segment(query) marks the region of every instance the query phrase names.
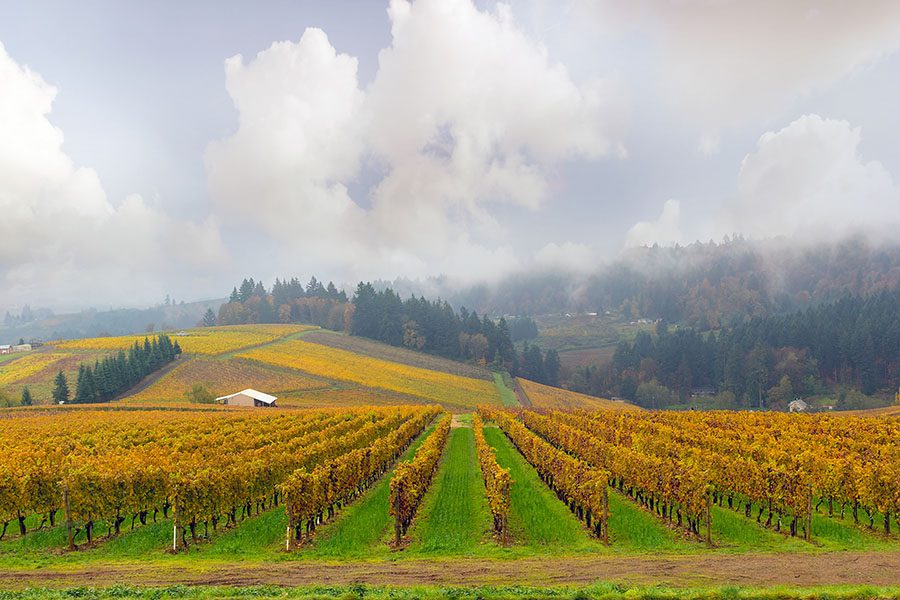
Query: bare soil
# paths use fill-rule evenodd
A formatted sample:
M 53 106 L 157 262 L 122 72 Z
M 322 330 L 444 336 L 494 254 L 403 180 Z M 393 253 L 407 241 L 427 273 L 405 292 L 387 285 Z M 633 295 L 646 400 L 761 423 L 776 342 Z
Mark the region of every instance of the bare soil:
M 709 586 L 730 585 L 753 586 L 786 585 L 801 587 L 824 585 L 866 585 L 881 586 L 900 585 L 900 552 L 883 553 L 831 553 L 800 555 L 759 554 L 718 556 L 533 558 L 514 560 L 487 560 L 459 559 L 329 563 L 306 561 L 287 561 L 272 563 L 241 562 L 209 565 L 194 563 L 187 567 L 182 564 L 107 564 L 74 569 L 0 570 L 0 589 L 19 589 L 32 586 L 61 587 L 88 585 L 100 587 L 122 582 L 151 586 L 180 584 L 230 586 L 269 585 L 293 586 L 316 585 L 427 585 L 442 586 L 511 585 L 516 584 L 542 586 L 583 585 L 600 581 L 677 586 Z

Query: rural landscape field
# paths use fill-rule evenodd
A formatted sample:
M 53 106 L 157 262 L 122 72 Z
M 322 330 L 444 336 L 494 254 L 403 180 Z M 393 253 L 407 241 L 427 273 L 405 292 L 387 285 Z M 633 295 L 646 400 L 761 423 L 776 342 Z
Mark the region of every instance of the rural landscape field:
M 153 0 L 0 0 L 0 600 L 277 598 L 309 600 L 900 600 L 900 118 L 900 3 L 896 0 Z
M 3 413 L 0 503 L 0 587 L 53 591 L 85 583 L 138 596 L 143 586 L 236 586 L 257 592 L 268 586 L 298 585 L 324 596 L 364 583 L 375 597 L 400 584 L 410 594 L 434 594 L 449 585 L 501 596 L 561 583 L 601 595 L 701 595 L 741 584 L 751 589 L 825 589 L 850 598 L 892 588 L 900 562 L 900 420 L 893 416 L 791 415 L 772 413 L 652 413 L 625 402 L 602 400 L 518 378 L 511 389 L 491 371 L 311 327 L 246 325 L 181 331 L 174 336 L 184 350 L 175 363 L 146 378 L 135 393 L 104 404 L 54 406 L 37 395 L 36 404 Z M 9 386 L 51 387 L 61 365 L 134 345 L 133 337 L 60 341 L 3 363 L 0 372 Z M 198 383 L 221 395 L 247 386 L 278 394 L 278 408 L 242 408 L 192 402 L 189 393 Z M 617 581 L 618 588 L 597 587 L 600 580 Z

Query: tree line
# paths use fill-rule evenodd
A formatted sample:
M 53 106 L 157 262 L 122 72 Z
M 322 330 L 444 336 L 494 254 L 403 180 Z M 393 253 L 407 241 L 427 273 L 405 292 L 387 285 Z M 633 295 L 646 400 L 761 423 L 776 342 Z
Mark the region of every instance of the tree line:
M 431 300 L 413 295 L 404 300 L 390 288 L 379 290 L 371 283 L 360 282 L 352 298 L 336 288 L 331 281 L 325 286 L 313 277 L 305 288 L 296 277 L 289 280 L 276 279 L 271 291 L 260 281 L 249 278 L 234 288 L 228 303 L 221 306 L 217 317 L 209 311 L 203 325 L 227 325 L 247 323 L 288 323 L 297 322 L 316 325 L 435 355 L 495 367 L 545 384 L 556 385 L 559 380 L 559 358 L 554 350 L 544 352 L 536 346 L 524 344 L 520 353 L 515 347 L 513 339 L 532 339 L 536 333 L 536 325 L 531 318 L 514 319 L 515 336 L 504 317 L 497 320 L 462 307 L 457 311 L 445 300 Z
M 70 397 L 71 392 L 65 373 L 61 370 L 54 379 L 53 400 L 57 404 L 70 402 L 80 404 L 107 402 L 124 393 L 150 374 L 176 359 L 182 352 L 177 340 L 173 343 L 170 337 L 163 334 L 151 339 L 145 338 L 143 344 L 136 341 L 128 351 L 120 351 L 95 362 L 93 366 L 83 364 L 79 366 L 74 396 Z
M 838 408 L 855 408 L 859 393 L 867 395 L 886 390 L 896 390 L 900 380 L 900 289 L 866 296 L 848 296 L 838 301 L 779 316 L 757 318 L 723 331 L 702 333 L 692 328 L 671 328 L 664 322 L 659 322 L 655 336 L 641 331 L 634 341 L 619 343 L 609 367 L 580 369 L 572 375 L 572 386 L 597 395 L 617 395 L 651 408 L 656 408 L 686 400 L 692 393 L 717 394 L 721 402 L 736 408 L 784 408 L 792 399 L 824 394 L 839 389 L 857 392 L 838 394 Z

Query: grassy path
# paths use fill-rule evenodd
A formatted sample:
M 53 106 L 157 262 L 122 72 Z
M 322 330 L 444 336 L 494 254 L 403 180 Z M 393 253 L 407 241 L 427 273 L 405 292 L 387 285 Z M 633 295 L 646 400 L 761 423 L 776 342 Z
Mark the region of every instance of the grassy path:
M 493 372 L 494 381 L 500 396 L 501 401 L 504 406 L 521 406 L 515 391 L 506 383 L 506 377 L 503 373 Z
M 303 551 L 303 556 L 326 558 L 348 558 L 371 557 L 388 554 L 389 550 L 386 541 L 392 531 L 392 519 L 389 514 L 389 492 L 390 480 L 394 472 L 393 468 L 359 500 L 342 511 L 335 522 L 319 528 L 313 547 Z M 418 448 L 431 433 L 437 425 L 432 425 L 412 443 L 400 460 L 407 462 L 411 460 Z
M 485 497 L 484 487 L 475 451 L 473 431 L 469 425 L 452 428 L 440 467 L 421 507 L 411 534 L 412 542 L 409 551 L 413 553 L 450 555 L 457 554 L 469 554 L 490 541 L 489 531 L 492 523 Z
M 509 470 L 513 483 L 510 490 L 510 508 L 509 525 L 514 542 L 542 551 L 565 552 L 598 551 L 604 547 L 592 538 L 586 529 L 556 497 L 554 493 L 541 481 L 533 467 L 525 460 L 499 428 L 489 426 L 484 429 L 486 442 L 494 448 L 499 465 Z

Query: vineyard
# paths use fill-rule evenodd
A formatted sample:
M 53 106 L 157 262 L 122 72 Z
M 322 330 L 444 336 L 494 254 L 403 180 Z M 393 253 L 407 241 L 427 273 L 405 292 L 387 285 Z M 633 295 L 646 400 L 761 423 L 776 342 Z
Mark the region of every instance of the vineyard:
M 192 329 L 172 335 L 173 340 L 178 342 L 183 352 L 187 354 L 218 355 L 272 342 L 289 335 L 313 329 L 313 327 L 302 325 L 267 325 L 262 324 L 249 326 L 229 326 Z M 57 342 L 56 347 L 63 350 L 128 350 L 135 342 L 142 343 L 146 335 L 136 335 L 132 336 L 104 337 Z
M 462 408 L 474 408 L 477 403 L 500 401 L 495 385 L 486 380 L 469 378 L 388 361 L 297 339 L 280 342 L 243 353 L 238 356 L 278 366 L 297 369 L 316 376 L 410 395 L 447 406 Z
M 792 557 L 866 552 L 883 564 L 900 553 L 900 498 L 898 480 L 900 419 L 748 413 L 678 413 L 631 411 L 539 411 L 485 404 L 470 415 L 448 415 L 435 405 L 367 406 L 320 409 L 219 410 L 185 406 L 18 410 L 0 413 L 0 580 L 5 569 L 59 564 L 71 570 L 123 565 L 168 564 L 180 568 L 188 558 L 200 569 L 235 561 L 326 564 L 318 561 L 451 561 L 467 557 L 515 562 L 540 557 L 554 561 L 624 557 L 641 562 L 648 557 L 715 557 L 773 552 Z M 371 391 L 347 389 L 364 400 Z
M 609 400 L 586 395 L 555 387 L 548 386 L 521 378 L 516 378 L 517 382 L 521 387 L 531 407 L 536 409 L 559 410 L 572 410 L 576 409 L 595 410 L 638 410 L 637 406 L 620 401 Z

